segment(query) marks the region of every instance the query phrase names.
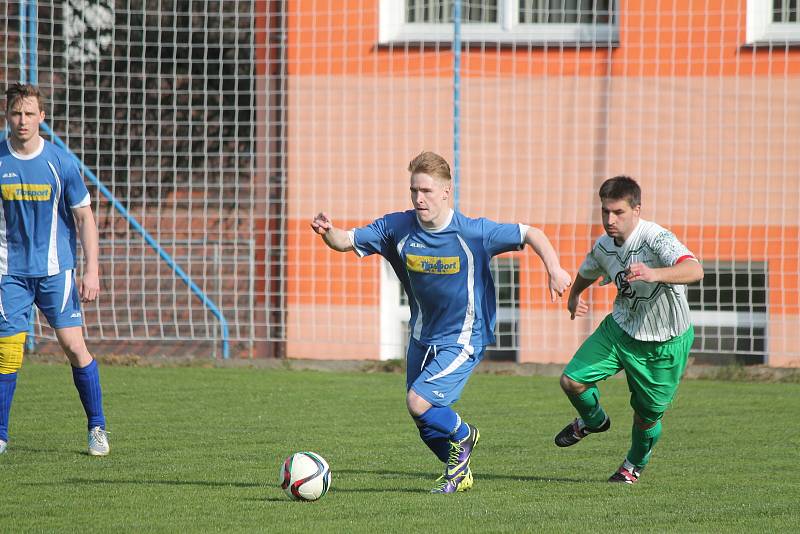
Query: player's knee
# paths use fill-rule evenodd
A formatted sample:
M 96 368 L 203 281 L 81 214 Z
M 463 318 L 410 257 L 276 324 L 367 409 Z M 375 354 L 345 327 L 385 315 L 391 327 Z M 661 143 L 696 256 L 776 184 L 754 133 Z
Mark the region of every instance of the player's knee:
M 646 414 L 641 414 L 638 412 L 634 412 L 634 425 L 638 428 L 642 430 L 647 430 L 653 427 L 660 421 L 663 416 L 663 412 L 650 412 Z
M 91 363 L 92 357 L 88 350 L 82 337 L 69 337 L 71 338 L 58 339 L 61 347 L 71 364 L 75 366 L 82 367 Z
M 0 337 L 0 374 L 10 374 L 14 373 L 21 367 L 24 353 L 24 344 L 27 334 L 23 332 L 9 336 Z
M 562 373 L 560 380 L 560 384 L 562 389 L 567 395 L 571 395 L 573 396 L 578 395 L 586 390 L 588 387 L 587 385 L 577 382 L 573 380 L 566 375 Z
M 411 388 L 408 392 L 406 399 L 408 412 L 415 419 L 425 413 L 429 409 L 431 408 L 431 404 L 419 395 Z

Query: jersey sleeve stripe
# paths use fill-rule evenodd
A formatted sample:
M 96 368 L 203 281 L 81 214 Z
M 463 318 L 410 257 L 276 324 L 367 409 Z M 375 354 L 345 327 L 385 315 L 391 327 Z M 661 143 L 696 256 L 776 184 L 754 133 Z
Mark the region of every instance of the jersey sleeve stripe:
M 689 260 L 698 261 L 694 256 L 690 255 L 683 255 L 676 260 L 674 265 L 680 264 L 684 261 Z
M 525 242 L 525 238 L 530 226 L 525 224 L 520 223 L 518 224 L 520 231 L 520 247 L 524 247 Z
M 354 230 L 349 230 L 347 232 L 350 243 L 353 248 L 354 252 L 360 257 L 362 258 L 366 256 L 366 253 L 358 248 L 355 243 L 355 239 Z
M 88 192 L 86 195 L 81 201 L 74 205 L 73 205 L 69 207 L 73 209 L 75 208 L 79 208 L 89 206 L 91 202 L 90 195 Z

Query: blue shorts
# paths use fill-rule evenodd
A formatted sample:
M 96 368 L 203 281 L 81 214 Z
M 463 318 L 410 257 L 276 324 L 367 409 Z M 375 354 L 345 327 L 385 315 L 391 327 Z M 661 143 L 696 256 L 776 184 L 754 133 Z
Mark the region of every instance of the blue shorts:
M 0 275 L 0 336 L 6 336 L 29 331 L 31 306 L 34 302 L 38 309 L 44 314 L 52 328 L 57 329 L 83 325 L 79 293 L 76 286 L 73 270 L 67 270 L 56 275 L 44 277 L 22 277 L 10 275 Z
M 457 344 L 430 346 L 421 343 L 411 338 L 407 354 L 407 379 L 406 386 L 407 390 L 412 389 L 419 395 L 433 405 L 441 407 L 448 406 L 457 401 L 473 370 L 482 359 L 484 352 L 483 347 L 467 347 Z

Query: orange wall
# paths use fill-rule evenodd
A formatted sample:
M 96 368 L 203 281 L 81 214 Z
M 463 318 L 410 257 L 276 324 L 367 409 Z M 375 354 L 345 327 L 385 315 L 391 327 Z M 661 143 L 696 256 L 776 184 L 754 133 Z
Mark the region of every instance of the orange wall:
M 538 48 L 466 49 L 463 56 L 460 208 L 465 214 L 543 226 L 560 254 L 564 267 L 574 273 L 594 238 L 601 232 L 595 191 L 603 179 L 620 173 L 634 175 L 644 187 L 643 217 L 672 229 L 701 260 L 769 262 L 769 363 L 800 366 L 800 348 L 796 342 L 800 319 L 800 174 L 800 49 L 744 48 L 746 0 L 712 2 L 628 0 L 621 15 L 619 45 L 612 50 Z M 378 259 L 330 252 L 307 225 L 315 211 L 328 210 L 337 226 L 347 228 L 365 223 L 382 214 L 409 208 L 406 162 L 422 149 L 436 150 L 452 161 L 451 54 L 445 50 L 377 46 L 377 1 L 292 0 L 288 7 L 288 196 L 287 289 L 289 358 L 376 358 L 379 351 L 379 304 Z M 562 304 L 547 303 L 542 266 L 529 250 L 521 256 L 521 361 L 564 362 L 609 309 L 615 293 L 611 288 L 590 288 L 594 314 L 588 321 L 569 321 Z
M 610 66 L 608 52 L 589 48 L 561 50 L 558 46 L 530 50 L 525 46 L 486 51 L 466 50 L 462 64 L 464 77 L 507 76 L 573 75 L 594 76 L 605 74 L 609 68 L 614 76 L 638 77 L 643 76 L 714 76 L 789 75 L 800 74 L 800 51 L 791 48 L 785 53 L 745 47 L 747 0 L 727 0 L 723 2 L 703 2 L 688 0 L 626 0 L 620 10 L 620 43 L 612 50 Z M 375 75 L 396 74 L 450 77 L 451 55 L 411 46 L 406 54 L 403 44 L 391 48 L 378 46 L 379 9 L 376 0 L 289 0 L 288 5 L 288 62 L 290 75 Z

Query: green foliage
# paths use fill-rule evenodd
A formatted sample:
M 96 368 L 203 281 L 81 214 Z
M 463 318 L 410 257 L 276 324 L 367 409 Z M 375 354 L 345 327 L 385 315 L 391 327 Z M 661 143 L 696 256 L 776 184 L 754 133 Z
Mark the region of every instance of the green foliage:
M 797 504 L 800 494 L 796 478 L 800 427 L 795 423 L 800 405 L 799 385 L 686 380 L 664 422 L 664 435 L 637 486 L 610 485 L 606 481 L 628 449 L 630 414 L 625 380 L 614 379 L 600 385 L 604 405 L 613 418 L 612 430 L 563 451 L 552 444 L 552 436 L 574 416 L 554 377 L 475 375 L 457 409 L 481 430 L 482 438 L 473 460 L 476 482 L 473 491 L 448 497 L 427 494 L 441 467 L 420 441 L 404 407 L 403 375 L 225 368 L 141 368 L 104 365 L 101 369 L 110 427 L 111 457 L 98 458 L 86 456 L 85 419 L 66 366 L 27 364 L 21 372 L 12 414 L 10 450 L 0 460 L 3 497 L 0 502 L 1 530 L 9 532 L 100 530 L 114 532 L 446 532 L 729 531 L 787 531 L 798 528 Z M 317 503 L 290 502 L 276 482 L 283 457 L 297 450 L 314 450 L 330 461 L 333 477 L 331 492 Z

